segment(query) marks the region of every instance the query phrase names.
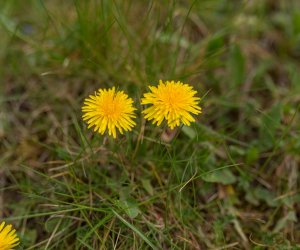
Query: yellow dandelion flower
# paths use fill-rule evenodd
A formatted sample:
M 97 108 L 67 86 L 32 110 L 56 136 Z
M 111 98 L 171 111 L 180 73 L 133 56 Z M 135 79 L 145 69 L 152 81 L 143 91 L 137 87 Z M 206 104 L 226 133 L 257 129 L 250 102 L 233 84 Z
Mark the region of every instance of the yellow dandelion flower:
M 19 239 L 16 233 L 16 229 L 12 229 L 12 225 L 6 225 L 5 227 L 5 222 L 2 222 L 0 225 L 0 250 L 10 250 L 19 245 Z
M 199 105 L 200 98 L 194 96 L 198 93 L 196 92 L 191 85 L 185 84 L 181 82 L 168 81 L 164 82 L 160 79 L 158 87 L 152 86 L 148 86 L 151 92 L 145 93 L 143 98 L 141 100 L 141 104 L 151 104 L 151 106 L 142 111 L 142 112 L 147 120 L 152 120 L 153 124 L 157 123 L 158 127 L 162 123 L 164 119 L 167 121 L 167 125 L 172 129 L 182 123 L 185 125 L 190 126 L 191 122 L 195 121 L 194 117 L 190 114 L 197 114 L 201 113 L 201 108 Z
M 87 122 L 89 128 L 94 126 L 94 131 L 98 131 L 100 134 L 104 134 L 105 131 L 108 130 L 108 134 L 116 138 L 116 130 L 117 128 L 122 135 L 124 131 L 129 131 L 135 126 L 135 122 L 131 119 L 136 117 L 134 113 L 135 108 L 133 106 L 133 100 L 126 94 L 122 91 L 116 91 L 115 87 L 108 89 L 100 89 L 95 95 L 91 95 L 85 99 L 84 104 L 82 108 L 83 113 L 83 120 Z

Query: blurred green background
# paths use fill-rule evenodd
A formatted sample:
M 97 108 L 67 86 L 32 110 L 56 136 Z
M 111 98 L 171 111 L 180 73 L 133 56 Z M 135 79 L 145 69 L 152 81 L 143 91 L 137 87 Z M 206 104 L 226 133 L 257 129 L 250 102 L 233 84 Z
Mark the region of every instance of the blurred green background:
M 300 249 L 299 202 L 300 127 L 299 121 L 300 85 L 300 2 L 296 0 L 221 0 L 175 1 L 64 0 L 5 0 L 0 3 L 0 219 L 13 223 L 21 240 L 20 249 Z M 192 127 L 181 127 L 175 137 L 168 131 L 145 122 L 138 111 L 136 129 L 115 141 L 96 134 L 87 129 L 81 118 L 81 106 L 84 98 L 99 88 L 115 86 L 129 93 L 141 111 L 139 102 L 148 85 L 157 85 L 159 80 L 178 80 L 191 84 L 202 98 L 203 112 Z

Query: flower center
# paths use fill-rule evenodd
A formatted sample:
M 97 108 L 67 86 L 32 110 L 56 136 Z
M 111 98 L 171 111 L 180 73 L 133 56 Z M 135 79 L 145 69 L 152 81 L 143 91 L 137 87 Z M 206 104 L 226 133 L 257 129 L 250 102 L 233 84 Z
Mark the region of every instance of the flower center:
M 167 102 L 169 106 L 169 108 L 174 109 L 178 108 L 179 103 L 180 103 L 182 98 L 181 97 L 181 93 L 180 93 L 177 91 L 172 91 L 168 93 Z
M 113 101 L 109 103 L 108 101 L 107 103 L 103 109 L 104 116 L 106 116 L 108 118 L 115 118 L 119 116 L 121 110 L 121 106 L 119 102 L 116 102 L 114 99 Z

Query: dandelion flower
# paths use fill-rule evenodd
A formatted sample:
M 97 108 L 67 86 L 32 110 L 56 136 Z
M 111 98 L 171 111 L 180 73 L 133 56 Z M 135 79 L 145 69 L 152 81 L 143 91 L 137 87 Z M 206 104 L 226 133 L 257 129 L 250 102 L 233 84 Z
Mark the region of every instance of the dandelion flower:
M 151 106 L 142 111 L 142 112 L 147 120 L 153 120 L 152 123 L 155 124 L 155 122 L 158 126 L 165 120 L 167 121 L 167 125 L 172 129 L 182 123 L 185 125 L 190 126 L 191 122 L 194 122 L 195 120 L 192 114 L 198 115 L 197 114 L 201 113 L 201 108 L 199 105 L 200 98 L 195 96 L 196 92 L 191 85 L 185 84 L 181 82 L 168 81 L 164 82 L 160 79 L 158 87 L 152 86 L 148 86 L 151 92 L 145 93 L 143 98 L 141 100 L 141 104 L 151 104 Z
M 12 225 L 6 225 L 5 227 L 5 222 L 2 222 L 0 225 L 0 250 L 10 250 L 17 246 L 19 243 L 19 239 L 16 233 L 16 229 L 12 229 Z
M 116 91 L 115 87 L 108 89 L 99 89 L 99 91 L 85 99 L 84 104 L 82 108 L 83 113 L 83 120 L 87 122 L 89 128 L 94 127 L 94 132 L 98 131 L 100 134 L 104 134 L 105 131 L 108 130 L 108 134 L 116 138 L 116 130 L 117 128 L 122 135 L 124 131 L 129 131 L 135 126 L 135 122 L 131 119 L 136 117 L 134 113 L 135 108 L 133 106 L 133 100 L 126 94 L 122 91 Z

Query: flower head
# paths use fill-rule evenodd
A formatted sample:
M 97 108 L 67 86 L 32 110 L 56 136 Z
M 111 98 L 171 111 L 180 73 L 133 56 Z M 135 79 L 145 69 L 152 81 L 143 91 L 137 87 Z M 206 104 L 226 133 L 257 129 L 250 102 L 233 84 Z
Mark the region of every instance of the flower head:
M 164 118 L 167 122 L 168 126 L 172 129 L 182 123 L 189 126 L 191 122 L 195 121 L 194 117 L 190 114 L 197 114 L 201 113 L 201 107 L 198 106 L 200 98 L 195 96 L 196 92 L 191 85 L 185 84 L 181 82 L 168 81 L 164 82 L 160 79 L 158 87 L 152 86 L 148 86 L 151 92 L 145 93 L 143 98 L 141 100 L 141 104 L 151 104 L 151 106 L 142 111 L 146 119 L 151 120 L 159 126 L 163 122 Z
M 95 95 L 91 95 L 85 99 L 84 104 L 82 108 L 83 114 L 83 118 L 87 123 L 89 128 L 94 126 L 94 131 L 98 131 L 100 134 L 104 134 L 105 131 L 108 130 L 108 134 L 116 138 L 116 130 L 117 128 L 122 135 L 124 131 L 129 131 L 135 126 L 135 122 L 131 119 L 135 117 L 134 110 L 136 110 L 133 106 L 133 100 L 126 94 L 122 91 L 116 91 L 115 87 L 108 89 L 100 89 Z
M 19 244 L 19 239 L 17 235 L 16 234 L 16 230 L 14 229 L 12 229 L 12 225 L 6 225 L 5 227 L 5 222 L 2 222 L 0 225 L 0 250 L 10 250 L 12 249 Z

